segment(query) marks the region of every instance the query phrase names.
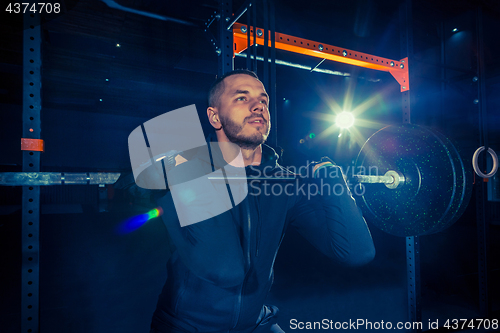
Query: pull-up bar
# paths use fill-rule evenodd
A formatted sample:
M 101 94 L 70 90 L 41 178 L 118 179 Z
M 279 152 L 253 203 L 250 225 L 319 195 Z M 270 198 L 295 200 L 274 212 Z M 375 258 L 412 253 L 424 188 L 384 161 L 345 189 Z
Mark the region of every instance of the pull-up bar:
M 397 80 L 401 87 L 401 92 L 409 91 L 408 58 L 397 60 L 393 60 L 343 48 L 275 32 L 275 48 L 301 54 L 348 64 L 361 67 L 388 72 Z M 233 28 L 233 56 L 243 51 L 248 48 L 247 41 L 247 25 L 238 23 L 234 23 Z M 256 45 L 264 45 L 264 30 L 257 27 L 256 36 Z M 250 46 L 254 44 L 253 35 L 253 27 L 250 27 Z M 269 38 L 268 46 L 272 45 Z

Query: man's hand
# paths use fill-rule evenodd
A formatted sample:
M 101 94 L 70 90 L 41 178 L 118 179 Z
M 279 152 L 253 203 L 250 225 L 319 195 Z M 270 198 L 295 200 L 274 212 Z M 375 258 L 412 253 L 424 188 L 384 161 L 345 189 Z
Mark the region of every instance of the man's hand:
M 319 170 L 324 168 L 329 167 L 336 166 L 335 162 L 328 157 L 325 156 L 321 158 L 322 159 L 318 162 L 314 162 L 312 163 L 313 167 L 312 172 L 313 178 L 317 178 L 319 174 Z

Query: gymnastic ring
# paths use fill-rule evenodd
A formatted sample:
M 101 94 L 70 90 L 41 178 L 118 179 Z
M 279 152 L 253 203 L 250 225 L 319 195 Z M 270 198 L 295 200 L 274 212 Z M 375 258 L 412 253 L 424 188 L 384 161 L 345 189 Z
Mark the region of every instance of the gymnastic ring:
M 478 157 L 481 152 L 485 150 L 485 146 L 480 146 L 475 152 L 473 156 L 472 162 L 474 170 L 478 176 L 482 177 L 483 178 L 489 178 L 493 177 L 496 173 L 498 168 L 498 157 L 496 153 L 492 148 L 488 148 L 488 152 L 491 156 L 493 160 L 493 166 L 491 171 L 487 174 L 483 173 L 479 168 L 478 163 Z

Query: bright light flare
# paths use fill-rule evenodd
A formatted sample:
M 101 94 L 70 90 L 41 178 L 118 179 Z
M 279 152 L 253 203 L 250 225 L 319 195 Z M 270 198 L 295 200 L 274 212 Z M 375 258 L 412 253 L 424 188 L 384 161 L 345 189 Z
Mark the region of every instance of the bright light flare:
M 158 207 L 144 214 L 142 214 L 132 217 L 120 224 L 117 228 L 117 233 L 122 234 L 127 234 L 136 230 L 142 226 L 150 220 L 162 215 L 163 211 L 161 207 Z
M 354 125 L 355 118 L 351 112 L 343 111 L 337 115 L 335 121 L 337 126 L 341 128 L 341 129 L 345 129 L 349 128 Z

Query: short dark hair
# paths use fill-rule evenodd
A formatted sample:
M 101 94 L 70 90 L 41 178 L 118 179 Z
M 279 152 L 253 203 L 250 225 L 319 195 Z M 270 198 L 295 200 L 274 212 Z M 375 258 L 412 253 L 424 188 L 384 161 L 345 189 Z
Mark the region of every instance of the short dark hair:
M 226 73 L 215 81 L 210 87 L 208 99 L 208 103 L 210 107 L 218 107 L 220 102 L 220 98 L 223 93 L 225 88 L 224 79 L 230 76 L 238 74 L 243 74 L 251 76 L 257 79 L 259 79 L 256 73 L 252 71 L 245 69 L 237 69 Z

